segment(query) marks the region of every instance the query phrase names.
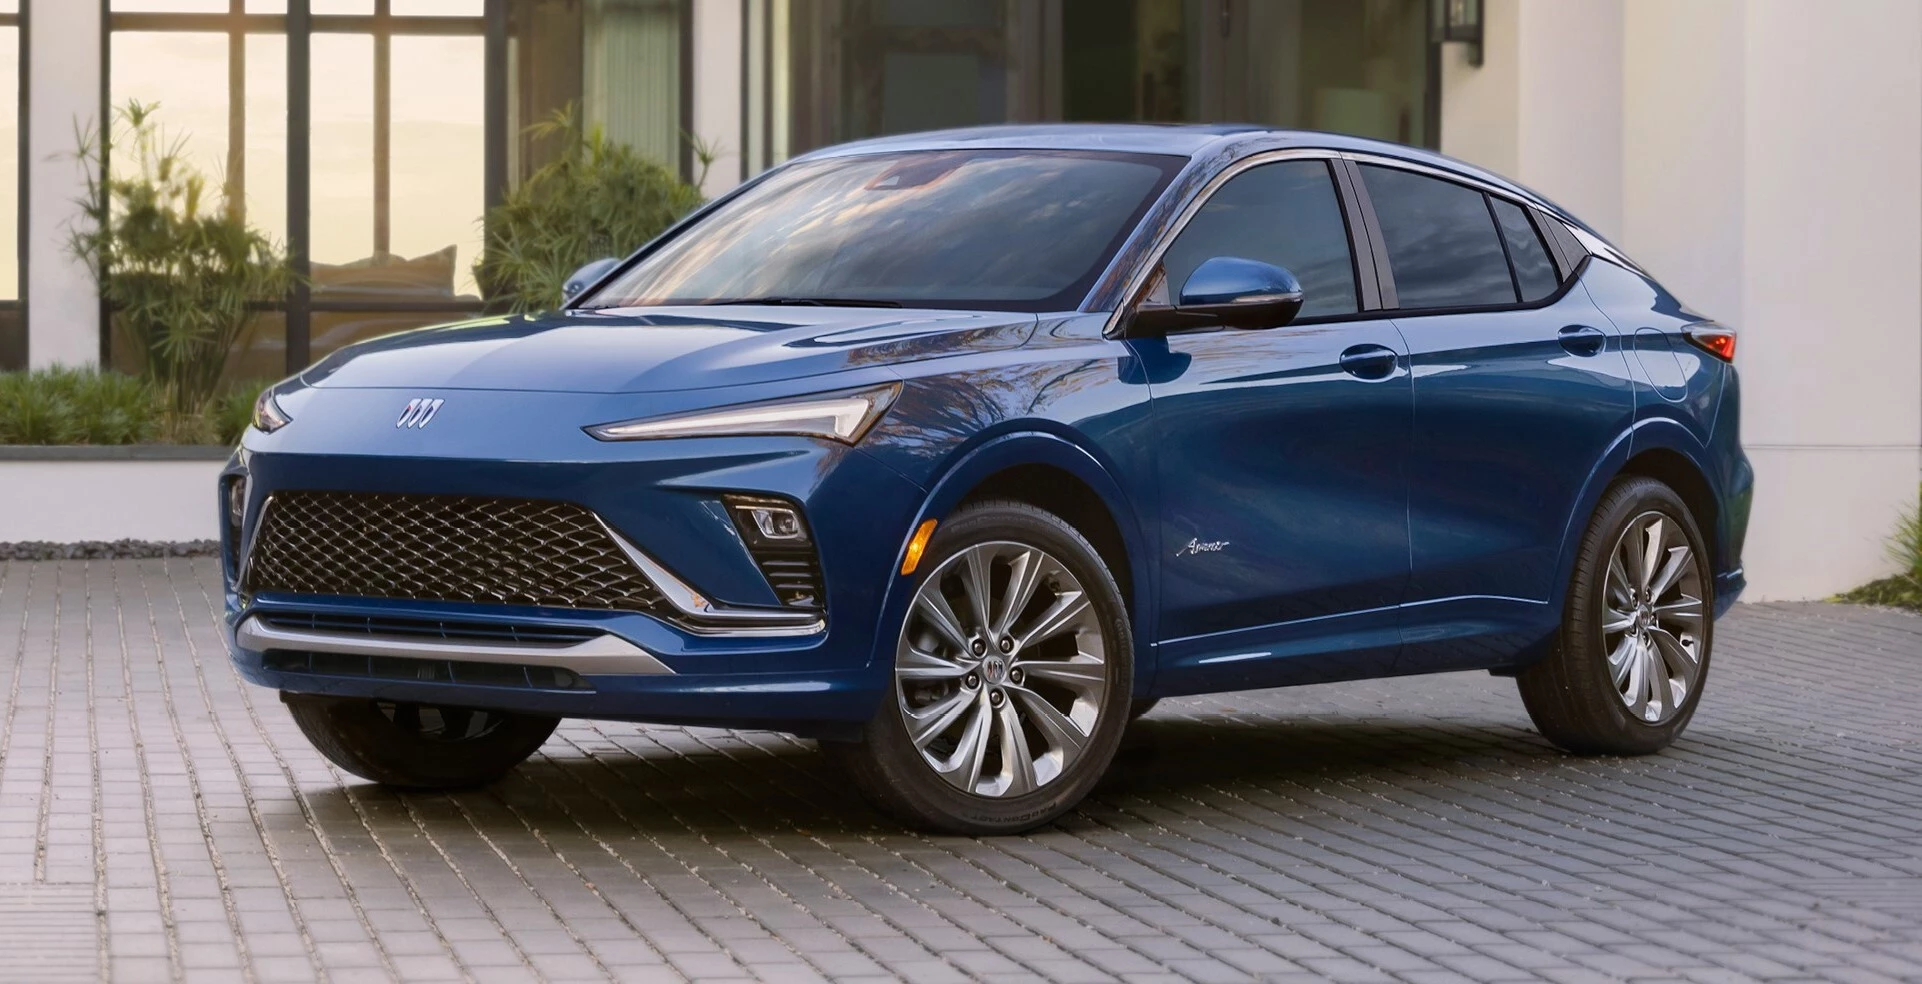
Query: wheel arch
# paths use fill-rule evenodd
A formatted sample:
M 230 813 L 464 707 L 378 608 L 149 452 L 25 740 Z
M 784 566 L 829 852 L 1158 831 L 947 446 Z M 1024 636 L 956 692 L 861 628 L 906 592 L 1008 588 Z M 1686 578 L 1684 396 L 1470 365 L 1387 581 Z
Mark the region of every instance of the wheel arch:
M 1619 478 L 1630 475 L 1652 478 L 1667 484 L 1681 497 L 1705 539 L 1715 574 L 1720 574 L 1724 565 L 1720 497 L 1702 462 L 1703 449 L 1679 423 L 1651 417 L 1619 437 L 1598 462 L 1567 525 L 1557 568 L 1559 576 L 1549 599 L 1558 610 L 1565 602 L 1567 587 L 1576 549 L 1603 494 Z
M 1152 636 L 1155 610 L 1150 548 L 1132 498 L 1095 453 L 1062 435 L 1044 431 L 1004 433 L 957 454 L 937 475 L 910 530 L 930 519 L 940 520 L 969 503 L 999 498 L 1025 502 L 1060 516 L 1090 541 L 1112 572 L 1128 608 L 1135 639 L 1137 692 L 1152 678 Z M 894 577 L 884 606 L 876 638 L 888 637 L 888 629 L 901 617 L 910 595 L 907 578 Z

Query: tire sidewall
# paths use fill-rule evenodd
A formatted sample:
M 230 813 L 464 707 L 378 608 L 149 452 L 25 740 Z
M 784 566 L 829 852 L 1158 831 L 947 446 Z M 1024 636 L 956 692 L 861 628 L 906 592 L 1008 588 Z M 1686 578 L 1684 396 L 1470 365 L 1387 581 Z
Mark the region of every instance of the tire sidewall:
M 1127 725 L 1134 679 L 1132 636 L 1126 609 L 1110 571 L 1090 544 L 1063 521 L 1039 510 L 1014 504 L 990 503 L 960 512 L 937 529 L 909 587 L 910 600 L 943 564 L 966 548 L 988 541 L 1012 541 L 1042 549 L 1063 563 L 1081 583 L 1103 627 L 1109 677 L 1093 736 L 1068 773 L 1026 795 L 1004 798 L 978 796 L 958 790 L 928 767 L 909 737 L 900 705 L 894 671 L 900 635 L 913 609 L 912 600 L 879 641 L 886 647 L 884 695 L 881 706 L 865 731 L 868 758 L 910 813 L 958 832 L 981 833 L 1015 832 L 1044 823 L 1073 807 L 1098 783 L 1113 757 Z
M 1683 500 L 1664 483 L 1640 477 L 1625 483 L 1606 499 L 1584 541 L 1579 562 L 1591 573 L 1584 590 L 1578 590 L 1579 582 L 1572 583 L 1562 644 L 1577 656 L 1573 670 L 1587 677 L 1583 682 L 1603 695 L 1607 704 L 1604 716 L 1618 746 L 1651 753 L 1670 744 L 1688 725 L 1698 707 L 1708 676 L 1713 650 L 1714 581 L 1703 536 Z M 1620 697 L 1609 667 L 1600 625 L 1606 606 L 1606 566 L 1629 521 L 1649 511 L 1660 512 L 1684 531 L 1704 592 L 1699 666 L 1696 678 L 1677 713 L 1665 721 L 1652 724 L 1632 716 Z

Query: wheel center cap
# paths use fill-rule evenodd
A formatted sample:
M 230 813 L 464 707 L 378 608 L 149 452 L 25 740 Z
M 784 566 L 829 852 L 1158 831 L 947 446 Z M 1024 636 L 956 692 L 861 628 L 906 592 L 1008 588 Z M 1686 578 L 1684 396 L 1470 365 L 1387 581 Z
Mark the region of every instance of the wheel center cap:
M 998 655 L 992 655 L 983 660 L 981 667 L 983 676 L 988 682 L 999 685 L 1006 681 L 1008 667 L 1006 659 Z

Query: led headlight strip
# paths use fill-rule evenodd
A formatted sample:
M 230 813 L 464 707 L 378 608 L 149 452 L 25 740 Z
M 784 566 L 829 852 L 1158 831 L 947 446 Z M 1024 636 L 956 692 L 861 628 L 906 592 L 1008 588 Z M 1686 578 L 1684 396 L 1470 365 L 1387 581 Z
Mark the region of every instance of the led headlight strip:
M 639 419 L 585 427 L 587 433 L 603 441 L 621 441 L 678 438 L 759 435 L 791 435 L 826 438 L 854 445 L 883 416 L 899 392 L 899 383 L 876 387 L 664 417 Z

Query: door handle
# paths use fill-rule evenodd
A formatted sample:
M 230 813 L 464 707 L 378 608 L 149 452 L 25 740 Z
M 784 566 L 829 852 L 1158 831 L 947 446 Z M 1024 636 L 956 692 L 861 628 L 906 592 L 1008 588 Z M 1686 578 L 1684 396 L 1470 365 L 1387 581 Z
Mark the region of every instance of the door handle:
M 1558 331 L 1558 340 L 1564 349 L 1577 356 L 1591 356 L 1599 354 L 1604 348 L 1606 341 L 1606 334 L 1601 330 L 1587 325 L 1569 325 Z
M 1353 376 L 1367 380 L 1384 379 L 1393 374 L 1397 366 L 1398 356 L 1395 350 L 1377 344 L 1363 344 L 1350 347 L 1342 352 L 1339 361 L 1343 370 Z

